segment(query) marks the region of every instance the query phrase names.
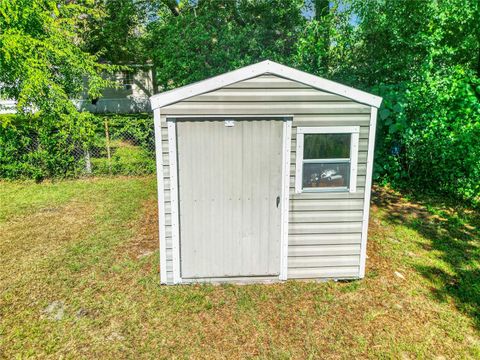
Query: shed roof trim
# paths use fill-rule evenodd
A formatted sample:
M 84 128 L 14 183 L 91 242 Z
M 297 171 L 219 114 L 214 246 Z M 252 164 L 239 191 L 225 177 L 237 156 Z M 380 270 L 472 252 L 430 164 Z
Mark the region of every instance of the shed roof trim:
M 175 89 L 154 95 L 150 98 L 152 110 L 169 105 L 188 98 L 216 90 L 229 85 L 265 74 L 271 74 L 304 84 L 320 90 L 322 90 L 351 99 L 357 102 L 369 105 L 378 108 L 382 102 L 382 98 L 360 90 L 325 79 L 269 60 L 267 60 L 251 65 L 223 74 L 201 81 Z

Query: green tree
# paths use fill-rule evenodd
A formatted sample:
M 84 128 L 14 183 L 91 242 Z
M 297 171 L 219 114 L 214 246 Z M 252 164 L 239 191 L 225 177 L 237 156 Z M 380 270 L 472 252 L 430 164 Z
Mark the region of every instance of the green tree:
M 295 54 L 293 58 L 292 64 L 305 71 L 321 76 L 336 80 L 345 80 L 338 75 L 342 75 L 340 71 L 347 67 L 346 63 L 351 57 L 349 56 L 352 36 L 353 26 L 350 22 L 351 12 L 346 7 L 345 1 L 338 1 L 316 0 L 312 2 L 313 8 L 311 11 L 313 15 L 311 20 L 305 22 L 300 33 L 295 45 Z
M 3 95 L 18 101 L 18 113 L 24 116 L 17 116 L 13 121 L 11 117 L 1 122 L 6 134 L 10 132 L 5 127 L 23 127 L 32 131 L 29 142 L 33 149 L 31 154 L 27 154 L 30 169 L 26 173 L 39 179 L 59 174 L 66 175 L 74 171 L 75 161 L 72 152 L 73 147 L 86 141 L 86 136 L 91 129 L 89 123 L 90 114 L 78 112 L 71 99 L 79 98 L 83 93 L 92 98 L 99 96 L 102 88 L 110 83 L 102 77 L 102 72 L 112 70 L 110 66 L 100 64 L 96 56 L 82 51 L 80 33 L 85 26 L 86 17 L 94 14 L 89 0 L 80 1 L 24 0 L 0 1 L 0 81 Z M 15 158 L 15 150 L 8 154 L 2 153 L 2 162 Z M 16 141 L 12 135 L 9 141 Z M 3 144 L 4 150 L 10 147 Z
M 379 94 L 385 98 L 380 110 L 376 159 L 376 173 L 379 178 L 395 184 L 426 191 L 443 192 L 476 201 L 480 201 L 480 141 L 480 86 L 480 6 L 477 0 L 410 1 L 353 1 L 352 10 L 358 17 L 358 23 L 348 41 L 354 44 L 344 67 L 340 72 L 353 85 Z
M 234 1 L 224 0 L 200 0 L 196 3 L 184 2 L 177 4 L 166 0 L 157 20 L 149 24 L 148 39 L 148 47 L 152 49 L 151 56 L 156 66 L 158 84 L 167 89 L 190 83 L 268 58 L 286 63 L 293 53 L 297 37 L 306 20 L 301 13 L 303 0 L 262 0 L 253 2 L 245 0 Z
M 0 80 L 4 92 L 7 96 L 18 100 L 19 111 L 28 111 L 38 107 L 43 113 L 74 112 L 74 108 L 69 99 L 77 97 L 85 91 L 91 97 L 98 97 L 102 88 L 109 83 L 100 76 L 103 71 L 109 70 L 108 66 L 98 63 L 97 57 L 81 50 L 79 33 L 85 24 L 84 20 L 87 14 L 94 14 L 88 7 L 72 1 L 30 0 L 11 0 L 0 2 Z
M 148 53 L 144 47 L 144 38 L 146 27 L 150 20 L 154 17 L 159 5 L 156 1 L 143 0 L 95 0 L 94 4 L 97 12 L 89 15 L 87 19 L 87 28 L 81 35 L 85 44 L 83 48 L 90 53 L 99 55 L 104 60 L 114 64 L 127 64 L 136 63 L 141 64 L 148 61 Z

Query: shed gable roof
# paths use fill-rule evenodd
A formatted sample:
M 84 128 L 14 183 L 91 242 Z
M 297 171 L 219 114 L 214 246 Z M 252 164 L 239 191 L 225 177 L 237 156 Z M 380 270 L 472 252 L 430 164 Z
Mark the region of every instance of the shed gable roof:
M 348 98 L 354 101 L 379 108 L 382 98 L 345 85 L 340 84 L 326 79 L 267 60 L 248 66 L 198 82 L 175 89 L 154 95 L 150 98 L 152 110 L 160 108 L 194 96 L 210 92 L 235 83 L 256 77 L 265 74 L 271 74 L 304 84 L 320 90 L 325 91 Z

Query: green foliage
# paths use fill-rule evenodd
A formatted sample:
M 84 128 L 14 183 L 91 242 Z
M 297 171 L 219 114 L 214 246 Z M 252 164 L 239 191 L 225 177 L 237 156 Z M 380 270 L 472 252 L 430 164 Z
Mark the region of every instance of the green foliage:
M 418 1 L 413 0 L 403 1 L 366 1 L 354 0 L 350 10 L 358 16 L 358 23 L 351 40 L 355 45 L 351 50 L 351 55 L 356 59 L 356 66 L 345 70 L 355 75 L 356 82 L 368 87 L 381 83 L 386 84 L 395 84 L 405 81 L 421 81 L 426 73 L 434 72 L 453 65 L 459 65 L 479 71 L 479 38 L 480 26 L 478 0 Z
M 89 53 L 99 55 L 102 59 L 107 60 L 114 64 L 129 63 L 144 63 L 147 59 L 147 53 L 142 40 L 144 35 L 147 19 L 155 7 L 154 3 L 150 2 L 131 0 L 95 0 L 94 2 L 97 12 L 88 16 L 87 21 L 86 30 L 81 35 L 85 43 L 84 47 Z
M 417 1 L 368 1 L 358 0 L 331 2 L 320 0 L 313 1 L 312 19 L 308 20 L 299 16 L 303 1 L 285 2 L 280 0 L 221 2 L 205 0 L 195 3 L 181 2 L 174 12 L 170 2 L 149 27 L 148 37 L 160 84 L 163 88 L 168 89 L 206 78 L 268 57 L 316 74 L 330 78 L 383 96 L 384 102 L 379 112 L 375 175 L 377 180 L 426 192 L 439 192 L 475 201 L 480 200 L 480 144 L 478 130 L 480 119 L 479 93 L 480 63 L 480 6 L 477 0 Z
M 96 117 L 97 129 L 103 129 L 104 123 L 107 120 L 112 139 L 123 140 L 128 139 L 132 145 L 139 146 L 145 149 L 153 150 L 155 145 L 153 122 L 151 114 L 138 114 L 130 115 L 127 114 L 123 115 L 100 115 Z
M 153 122 L 149 115 L 107 115 L 105 116 L 99 116 L 95 118 L 96 128 L 95 136 L 92 143 L 94 151 L 91 158 L 93 174 L 98 175 L 105 175 L 109 174 L 120 175 L 142 175 L 156 173 L 154 148 L 155 150 Z M 111 141 L 109 144 L 111 155 L 111 160 L 107 159 L 107 146 L 104 128 L 105 121 L 107 122 Z
M 292 54 L 299 31 L 306 21 L 300 12 L 304 1 L 296 0 L 229 1 L 203 0 L 197 4 L 182 2 L 178 17 L 165 7 L 159 15 L 159 20 L 150 24 L 148 35 L 148 47 L 152 49 L 151 56 L 156 66 L 158 84 L 165 89 L 170 89 L 215 75 L 268 58 L 283 62 Z
M 479 87 L 480 81 L 472 72 L 457 67 L 446 73 L 436 74 L 419 83 L 410 83 L 401 87 L 380 87 L 380 91 L 386 98 L 379 117 L 380 123 L 379 130 L 381 138 L 378 150 L 377 165 L 377 175 L 402 186 L 413 186 L 419 189 L 440 191 L 473 200 L 480 195 L 480 115 Z
M 360 63 L 345 76 L 355 86 L 369 90 L 382 96 L 384 101 L 379 112 L 379 119 L 375 171 L 376 178 L 400 186 L 428 192 L 446 193 L 476 202 L 480 201 L 480 144 L 478 140 L 480 133 L 480 21 L 478 1 L 451 1 L 442 2 L 419 2 L 415 1 L 395 2 L 353 2 L 353 7 L 360 16 L 359 24 L 352 36 L 357 46 L 351 53 Z
M 111 70 L 110 66 L 99 64 L 96 57 L 81 50 L 78 34 L 79 30 L 84 24 L 84 19 L 87 14 L 94 16 L 95 12 L 88 7 L 80 4 L 93 4 L 88 0 L 83 2 L 40 0 L 11 0 L 0 2 L 0 80 L 4 96 L 17 100 L 19 112 L 30 113 L 37 109 L 41 110 L 44 114 L 53 114 L 57 116 L 64 114 L 75 114 L 76 110 L 70 99 L 78 97 L 83 91 L 93 98 L 99 96 L 102 88 L 110 84 L 100 76 L 101 72 Z
M 94 127 L 92 121 L 93 115 L 86 113 L 81 113 L 77 119 L 71 119 L 64 117 L 45 116 L 9 115 L 0 117 L 0 178 L 32 178 L 38 181 L 52 177 L 69 177 L 78 175 L 80 171 L 78 157 L 75 153 L 75 149 L 82 149 L 88 144 L 88 139 L 92 136 Z
M 81 113 L 78 122 L 71 119 L 60 122 L 57 117 L 15 115 L 4 115 L 0 117 L 0 178 L 17 179 L 33 178 L 38 181 L 48 178 L 57 178 L 74 177 L 86 174 L 86 161 L 85 156 L 88 150 L 91 156 L 93 175 L 108 174 L 136 175 L 153 173 L 155 169 L 153 125 L 151 118 L 145 115 L 129 116 L 97 116 L 87 113 Z M 107 145 L 105 131 L 105 121 L 109 123 L 111 160 L 107 161 Z
M 296 67 L 307 72 L 330 78 L 336 78 L 340 67 L 344 68 L 349 57 L 345 54 L 352 51 L 348 48 L 350 44 L 348 40 L 351 34 L 353 26 L 350 23 L 350 14 L 346 9 L 340 10 L 340 4 L 345 7 L 345 3 L 338 1 L 315 0 L 315 8 L 310 10 L 316 13 L 312 20 L 305 23 L 300 32 L 296 41 L 291 62 Z
M 329 44 L 326 44 L 327 39 L 321 36 L 325 30 L 326 24 L 317 20 L 312 20 L 306 24 L 296 44 L 296 52 L 295 61 L 298 66 L 307 72 L 325 75 L 328 73 L 328 68 L 326 63 L 326 59 L 329 53 Z
M 0 177 L 14 178 L 29 177 L 40 180 L 46 177 L 71 176 L 78 174 L 78 160 L 74 152 L 76 148 L 85 146 L 92 131 L 92 115 L 85 113 L 79 113 L 71 100 L 85 94 L 90 97 L 98 97 L 102 88 L 112 84 L 101 76 L 102 72 L 113 70 L 114 67 L 98 63 L 97 57 L 81 50 L 79 32 L 84 25 L 86 16 L 96 16 L 90 0 L 81 1 L 23 0 L 0 1 L 0 84 L 2 84 L 2 96 L 16 100 L 19 116 L 2 120 L 0 132 Z
M 476 0 L 415 1 L 355 0 L 344 1 L 304 0 L 208 0 L 188 1 L 84 0 L 80 2 L 41 0 L 11 0 L 0 2 L 0 81 L 3 85 L 2 95 L 19 100 L 19 110 L 27 114 L 38 108 L 42 116 L 29 116 L 2 121 L 0 144 L 0 177 L 30 176 L 40 179 L 47 176 L 69 176 L 76 173 L 79 160 L 73 152 L 83 146 L 91 147 L 94 172 L 125 173 L 140 173 L 136 166 L 142 162 L 150 169 L 153 140 L 151 119 L 108 116 L 112 146 L 112 160 L 106 164 L 105 117 L 92 118 L 78 113 L 70 100 L 85 91 L 89 97 L 98 97 L 102 87 L 111 84 L 100 76 L 101 72 L 120 68 L 98 64 L 98 58 L 120 63 L 154 61 L 157 85 L 165 91 L 268 58 L 380 95 L 385 99 L 379 114 L 375 169 L 375 178 L 379 181 L 426 192 L 440 192 L 476 202 L 480 200 L 480 143 L 479 138 L 480 108 L 480 3 Z M 306 6 L 311 17 L 304 17 Z M 35 151 L 22 150 L 33 146 Z
M 93 174 L 98 175 L 106 175 L 110 174 L 115 175 L 142 175 L 155 173 L 155 159 L 147 150 L 134 146 L 130 146 L 120 143 L 113 147 L 114 152 L 110 161 L 105 157 L 92 159 Z

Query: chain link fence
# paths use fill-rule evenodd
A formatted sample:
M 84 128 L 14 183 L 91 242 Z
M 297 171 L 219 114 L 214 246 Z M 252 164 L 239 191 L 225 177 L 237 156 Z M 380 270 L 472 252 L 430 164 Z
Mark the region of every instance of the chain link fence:
M 156 170 L 155 163 L 155 144 L 153 120 L 151 114 L 132 114 L 130 115 L 97 115 L 89 117 L 78 124 L 69 123 L 65 125 L 59 124 L 58 120 L 51 121 L 41 118 L 24 119 L 11 115 L 2 115 L 0 123 L 0 179 L 32 179 L 39 181 L 48 178 L 57 178 L 93 176 L 108 176 L 123 175 L 130 176 L 154 174 Z
M 94 134 L 92 134 L 84 146 L 75 147 L 74 154 L 75 159 L 81 164 L 83 163 L 83 175 L 143 175 L 155 173 L 155 143 L 153 121 L 150 117 L 106 116 L 104 117 L 98 117 L 98 121 L 96 125 Z

